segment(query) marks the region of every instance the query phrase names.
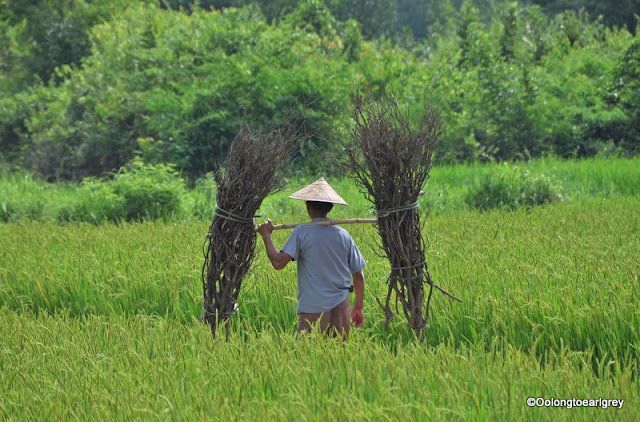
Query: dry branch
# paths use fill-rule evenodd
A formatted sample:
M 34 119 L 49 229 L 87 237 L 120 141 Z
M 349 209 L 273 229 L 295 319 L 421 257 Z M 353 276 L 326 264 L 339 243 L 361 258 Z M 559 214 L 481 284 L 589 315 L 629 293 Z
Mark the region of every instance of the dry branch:
M 425 255 L 426 246 L 422 233 L 423 224 L 417 210 L 417 200 L 422 188 L 428 177 L 435 144 L 441 133 L 442 126 L 439 109 L 430 105 L 426 97 L 423 114 L 416 127 L 412 127 L 407 113 L 402 111 L 395 100 L 388 96 L 376 101 L 366 100 L 358 91 L 353 94 L 352 118 L 355 124 L 350 130 L 350 143 L 344 143 L 346 167 L 369 201 L 373 203 L 378 220 L 377 228 L 381 238 L 381 247 L 391 266 L 386 297 L 384 301 L 378 300 L 385 313 L 388 328 L 393 316 L 390 302 L 394 293 L 400 303 L 410 328 L 421 338 L 428 318 L 432 291 L 434 287 L 450 297 L 459 300 L 434 284 L 429 272 Z M 425 305 L 424 284 L 429 285 L 429 294 Z
M 282 188 L 282 180 L 277 176 L 282 164 L 292 154 L 299 142 L 307 136 L 300 126 L 300 119 L 290 118 L 284 123 L 277 126 L 255 130 L 245 124 L 232 143 L 224 165 L 214 176 L 217 187 L 217 207 L 203 249 L 205 259 L 202 271 L 204 309 L 203 320 L 210 325 L 213 337 L 220 324 L 225 324 L 227 339 L 230 331 L 227 322 L 237 307 L 236 303 L 242 286 L 242 281 L 248 272 L 255 254 L 256 238 L 254 231 L 253 219 L 266 196 Z

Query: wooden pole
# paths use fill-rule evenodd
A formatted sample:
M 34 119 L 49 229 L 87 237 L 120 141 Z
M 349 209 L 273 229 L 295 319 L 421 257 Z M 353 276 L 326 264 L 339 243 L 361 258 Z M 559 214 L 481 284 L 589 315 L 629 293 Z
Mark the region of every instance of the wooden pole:
M 373 224 L 377 223 L 377 219 L 373 219 L 353 218 L 354 219 L 332 220 L 324 221 L 308 222 L 304 223 L 282 224 L 273 226 L 273 230 L 277 230 L 290 229 L 294 228 L 299 225 L 304 224 L 310 224 L 326 226 L 334 225 L 353 224 Z M 253 231 L 258 232 L 257 228 Z
M 326 226 L 336 225 L 351 224 L 373 224 L 377 223 L 377 219 L 373 219 L 353 218 L 354 219 L 332 220 L 326 221 L 306 222 L 302 223 L 282 224 L 273 226 L 273 230 L 279 230 L 290 229 L 294 228 L 299 225 L 304 224 L 310 224 Z M 210 233 L 206 233 L 207 238 L 211 237 Z M 254 228 L 254 232 L 258 232 L 258 228 Z

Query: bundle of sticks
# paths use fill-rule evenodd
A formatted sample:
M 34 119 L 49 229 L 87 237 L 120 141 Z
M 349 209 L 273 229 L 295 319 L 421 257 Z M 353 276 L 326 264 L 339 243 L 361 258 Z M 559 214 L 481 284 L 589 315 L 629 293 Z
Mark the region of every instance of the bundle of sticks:
M 400 109 L 396 100 L 388 96 L 375 100 L 365 99 L 358 91 L 353 94 L 352 117 L 354 125 L 350 130 L 350 142 L 344 144 L 345 164 L 352 177 L 374 207 L 377 218 L 377 229 L 381 239 L 381 247 L 391 266 L 386 297 L 383 301 L 377 299 L 386 316 L 386 330 L 394 317 L 390 304 L 393 293 L 401 304 L 410 328 L 421 340 L 425 329 L 434 288 L 455 300 L 460 300 L 434 284 L 428 268 L 425 252 L 426 247 L 418 207 L 418 197 L 429 175 L 435 143 L 441 134 L 442 125 L 438 108 L 430 105 L 426 96 L 423 112 L 417 125 L 412 126 L 407 112 Z M 429 293 L 425 303 L 425 285 L 429 286 Z
M 217 186 L 216 209 L 203 249 L 205 259 L 202 270 L 202 278 L 204 306 L 202 320 L 209 324 L 214 338 L 219 324 L 225 324 L 227 340 L 229 335 L 228 320 L 237 308 L 237 300 L 242 287 L 242 282 L 249 270 L 255 254 L 256 238 L 254 231 L 254 216 L 267 196 L 283 187 L 282 179 L 277 175 L 283 163 L 294 151 L 299 142 L 307 137 L 298 118 L 290 117 L 284 123 L 254 130 L 245 123 L 232 143 L 223 167 L 215 175 L 215 182 Z

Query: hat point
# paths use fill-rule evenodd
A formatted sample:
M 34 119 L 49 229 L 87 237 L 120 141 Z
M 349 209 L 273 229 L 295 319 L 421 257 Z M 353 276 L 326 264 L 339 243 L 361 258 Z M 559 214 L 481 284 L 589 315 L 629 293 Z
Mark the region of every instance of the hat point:
M 304 188 L 297 191 L 288 197 L 288 198 L 309 201 L 328 202 L 336 204 L 348 205 L 326 181 L 323 176 L 319 178 L 319 179 Z

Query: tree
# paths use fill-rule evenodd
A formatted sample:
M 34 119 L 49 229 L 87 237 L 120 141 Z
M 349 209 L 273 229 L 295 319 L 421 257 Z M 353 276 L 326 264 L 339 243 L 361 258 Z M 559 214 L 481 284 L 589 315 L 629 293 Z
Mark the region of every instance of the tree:
M 615 103 L 621 106 L 628 118 L 627 122 L 620 125 L 623 132 L 621 137 L 617 142 L 619 146 L 632 153 L 636 153 L 640 152 L 640 38 L 636 37 L 634 41 L 624 54 L 613 72 L 614 84 L 612 92 L 612 97 Z

